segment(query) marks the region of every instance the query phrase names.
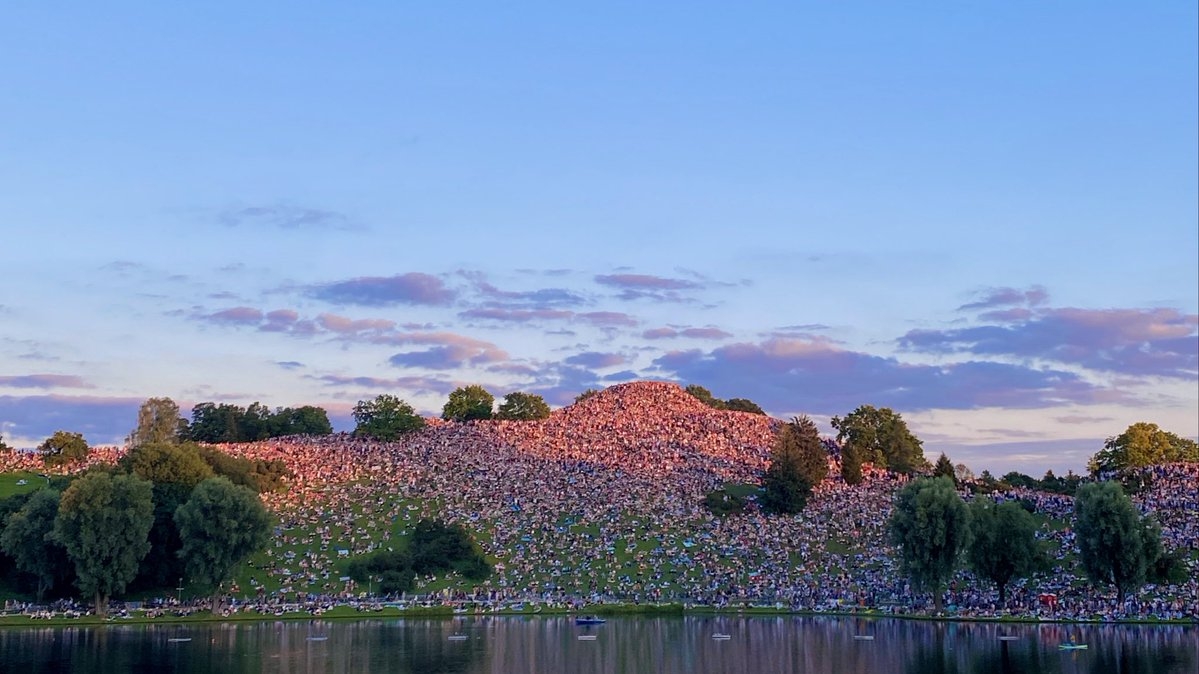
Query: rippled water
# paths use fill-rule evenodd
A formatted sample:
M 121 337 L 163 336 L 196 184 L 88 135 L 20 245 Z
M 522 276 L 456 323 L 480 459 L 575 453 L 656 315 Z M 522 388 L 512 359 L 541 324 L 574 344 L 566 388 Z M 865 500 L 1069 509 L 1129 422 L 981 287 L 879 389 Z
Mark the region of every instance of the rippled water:
M 797 617 L 616 618 L 598 627 L 577 627 L 568 618 L 476 618 L 444 620 L 295 621 L 173 626 L 108 626 L 100 628 L 34 628 L 0 629 L 0 670 L 20 672 L 186 672 L 453 673 L 736 673 L 808 672 L 816 674 L 1012 672 L 1191 674 L 1199 673 L 1199 627 L 957 624 L 914 621 Z M 1087 650 L 1061 651 L 1057 645 L 1070 640 L 1089 645 Z M 729 639 L 712 639 L 715 632 L 729 635 Z

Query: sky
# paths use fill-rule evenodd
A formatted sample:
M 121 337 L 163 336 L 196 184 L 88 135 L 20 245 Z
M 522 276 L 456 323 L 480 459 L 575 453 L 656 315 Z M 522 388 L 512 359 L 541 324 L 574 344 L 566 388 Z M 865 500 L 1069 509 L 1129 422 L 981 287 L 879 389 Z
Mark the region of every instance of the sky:
M 351 430 L 353 404 L 387 392 L 435 415 L 453 388 L 478 382 L 497 395 L 530 390 L 561 406 L 583 390 L 641 378 L 701 384 L 721 398 L 748 397 L 779 418 L 808 413 L 828 433 L 830 419 L 868 403 L 899 411 L 933 458 L 942 451 L 980 471 L 1080 471 L 1105 439 L 1142 420 L 1190 438 L 1199 435 L 1199 21 L 1194 1 L 1153 2 L 848 3 L 296 3 L 6 2 L 0 11 L 0 432 L 9 444 L 30 448 L 58 429 L 82 432 L 93 445 L 122 442 L 143 400 L 168 395 L 186 412 L 199 401 L 325 406 L 338 429 Z

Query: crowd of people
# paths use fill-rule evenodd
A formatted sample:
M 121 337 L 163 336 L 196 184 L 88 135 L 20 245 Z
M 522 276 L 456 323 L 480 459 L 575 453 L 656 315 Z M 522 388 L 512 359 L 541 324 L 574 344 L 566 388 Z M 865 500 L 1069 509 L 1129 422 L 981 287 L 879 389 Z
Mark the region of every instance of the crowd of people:
M 866 466 L 862 484 L 849 486 L 839 476 L 839 456 L 830 452 L 830 472 L 800 515 L 769 515 L 752 505 L 745 514 L 720 518 L 702 506 L 704 495 L 727 484 L 760 482 L 780 422 L 761 415 L 713 410 L 673 384 L 640 382 L 612 387 L 539 421 L 489 421 L 433 423 L 392 443 L 345 435 L 283 438 L 223 447 L 231 453 L 257 459 L 282 459 L 293 472 L 286 490 L 262 496 L 280 521 L 268 551 L 256 560 L 247 586 L 235 591 L 257 603 L 305 599 L 316 603 L 374 593 L 344 577 L 344 560 L 395 545 L 394 538 L 426 516 L 466 525 L 495 564 L 495 573 L 480 585 L 439 590 L 439 599 L 493 607 L 520 604 L 566 606 L 592 602 L 675 603 L 723 607 L 754 605 L 798 610 L 919 612 L 931 604 L 931 597 L 913 590 L 900 573 L 884 529 L 895 493 L 909 478 Z M 1199 465 L 1158 467 L 1150 487 L 1136 501 L 1162 524 L 1164 547 L 1185 552 L 1189 580 L 1169 587 L 1149 586 L 1117 606 L 1114 591 L 1082 581 L 1073 553 L 1071 497 L 1017 489 L 995 497 L 1026 499 L 1049 518 L 1038 536 L 1051 541 L 1056 557 L 1053 572 L 1014 582 L 1003 605 L 994 588 L 963 570 L 954 577 L 945 602 L 957 615 L 1059 618 L 1199 618 Z M 429 579 L 420 579 L 416 593 L 429 592 Z

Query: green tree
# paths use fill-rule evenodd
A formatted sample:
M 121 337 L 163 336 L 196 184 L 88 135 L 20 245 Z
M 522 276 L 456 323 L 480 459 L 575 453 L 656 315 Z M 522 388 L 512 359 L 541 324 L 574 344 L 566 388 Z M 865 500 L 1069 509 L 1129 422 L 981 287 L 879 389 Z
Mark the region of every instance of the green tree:
M 914 587 L 933 593 L 936 613 L 943 612 L 943 595 L 949 580 L 952 576 L 969 541 L 970 521 L 968 508 L 957 492 L 951 478 L 918 478 L 899 491 L 887 526 L 890 542 L 898 551 L 901 572 L 908 576 Z
M 586 400 L 600 393 L 600 391 L 596 389 L 592 388 L 588 388 L 579 394 L 575 397 L 573 402 L 576 404 Z
M 284 408 L 277 410 L 273 416 L 272 423 L 271 437 L 278 437 L 294 435 L 328 435 L 334 432 L 325 409 L 315 406 L 308 405 L 297 408 Z
M 766 415 L 765 411 L 757 404 L 751 400 L 743 398 L 732 398 L 724 402 L 725 410 L 745 412 L 761 415 Z
M 536 420 L 548 418 L 551 412 L 549 406 L 541 396 L 522 392 L 513 392 L 506 395 L 498 408 L 497 419 L 523 421 Z
M 863 473 L 862 469 L 863 457 L 861 449 L 855 445 L 841 445 L 841 476 L 847 484 L 852 486 L 861 484 L 863 480 Z
M 1111 482 L 1088 483 L 1078 489 L 1075 500 L 1075 534 L 1081 563 L 1086 574 L 1092 581 L 1115 587 L 1121 604 L 1128 592 L 1136 592 L 1146 581 L 1162 553 L 1160 528 L 1149 519 L 1140 515 L 1135 506 L 1117 483 Z
M 354 434 L 361 437 L 368 437 L 385 441 L 396 440 L 401 434 L 421 429 L 425 424 L 424 419 L 416 413 L 411 405 L 393 395 L 383 394 L 370 401 L 358 401 L 352 413 L 357 424 Z
M 130 448 L 143 444 L 176 442 L 187 427 L 186 420 L 180 416 L 178 405 L 168 397 L 147 399 L 139 408 L 137 425 L 127 438 L 126 443 Z
M 489 419 L 493 416 L 494 396 L 481 386 L 477 385 L 470 385 L 456 389 L 450 394 L 447 402 L 443 408 L 442 419 L 460 422 Z
M 189 580 L 213 591 L 213 612 L 217 610 L 219 589 L 222 583 L 229 579 L 238 565 L 266 546 L 271 530 L 271 519 L 258 497 L 252 490 L 232 484 L 227 478 L 215 477 L 204 481 L 197 486 L 187 501 L 175 512 L 175 520 L 183 544 L 179 554 L 184 561 Z
M 806 416 L 794 419 L 779 430 L 763 482 L 764 491 L 763 506 L 770 512 L 793 514 L 802 510 L 815 487 L 828 476 L 828 454 L 820 438 L 817 426 Z
M 1089 467 L 1091 474 L 1110 473 L 1173 462 L 1199 462 L 1199 445 L 1194 441 L 1163 430 L 1153 423 L 1140 422 L 1130 425 L 1121 435 L 1106 439 L 1103 449 L 1090 458 Z
M 40 602 L 46 593 L 65 578 L 69 578 L 72 571 L 70 561 L 65 550 L 53 536 L 54 525 L 58 512 L 61 493 L 48 489 L 42 489 L 33 493 L 20 510 L 9 516 L 0 536 L 0 547 L 13 559 L 18 570 L 36 578 L 36 597 Z
M 83 462 L 87 457 L 90 449 L 82 434 L 59 430 L 48 438 L 37 448 L 46 466 L 59 466 Z
M 1045 552 L 1035 536 L 1037 526 L 1033 516 L 1015 501 L 1008 501 L 998 504 L 989 499 L 977 498 L 970 503 L 971 539 L 967 554 L 968 564 L 975 574 L 996 584 L 1001 604 L 1006 602 L 1006 587 L 1012 579 L 1028 577 L 1047 563 Z
M 692 384 L 685 387 L 685 391 L 706 405 L 714 409 L 725 409 L 725 404 L 723 400 L 717 398 L 705 387 L 696 384 Z
M 75 568 L 77 586 L 84 594 L 93 596 L 97 615 L 105 615 L 109 596 L 122 591 L 137 574 L 139 564 L 149 550 L 148 534 L 153 524 L 152 485 L 132 475 L 112 475 L 102 472 L 91 472 L 76 480 L 63 492 L 54 528 L 54 536 L 65 548 Z
M 837 440 L 845 446 L 853 448 L 855 457 L 879 467 L 901 473 L 910 474 L 929 467 L 923 456 L 922 442 L 911 433 L 900 415 L 888 408 L 878 408 L 868 405 L 862 405 L 845 417 L 833 417 L 832 424 L 838 431 Z
M 938 477 L 942 476 L 947 477 L 957 482 L 956 473 L 954 466 L 949 458 L 943 453 L 941 453 L 933 469 L 933 476 Z
M 121 467 L 143 479 L 155 483 L 181 484 L 190 489 L 206 479 L 213 476 L 213 471 L 200 454 L 199 447 L 193 443 L 180 443 L 178 444 L 144 444 L 132 447 L 118 463 Z

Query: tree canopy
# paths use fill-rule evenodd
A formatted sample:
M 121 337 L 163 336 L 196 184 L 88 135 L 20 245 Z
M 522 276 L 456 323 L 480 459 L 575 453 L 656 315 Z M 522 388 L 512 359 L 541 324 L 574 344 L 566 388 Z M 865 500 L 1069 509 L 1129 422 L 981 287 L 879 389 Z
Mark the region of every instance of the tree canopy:
M 971 539 L 967 554 L 968 565 L 979 576 L 996 584 L 1001 604 L 1006 602 L 1006 588 L 1011 579 L 1028 577 L 1047 563 L 1045 552 L 1035 536 L 1037 526 L 1033 516 L 1016 501 L 1008 501 L 998 504 L 988 499 L 977 498 L 970 503 Z
M 933 476 L 939 477 L 942 476 L 955 480 L 955 485 L 958 481 L 955 468 L 951 460 L 943 452 L 939 457 L 933 468 Z
M 118 465 L 141 478 L 155 483 L 180 484 L 190 489 L 206 479 L 213 476 L 213 469 L 203 458 L 197 446 L 191 443 L 172 444 L 164 443 L 153 443 L 134 446 L 120 461 Z
M 743 398 L 734 398 L 723 400 L 714 396 L 709 389 L 697 384 L 691 384 L 683 388 L 686 392 L 713 409 L 746 412 L 765 416 L 765 412 L 761 407 L 751 400 Z
M 58 512 L 61 493 L 50 489 L 40 489 L 32 494 L 21 509 L 9 516 L 0 536 L 0 547 L 13 559 L 18 570 L 30 575 L 36 579 L 36 596 L 39 601 L 64 578 L 71 578 L 73 570 L 65 549 L 53 535 L 54 525 Z
M 192 410 L 192 419 L 182 434 L 188 439 L 200 442 L 217 443 L 249 442 L 291 435 L 327 435 L 333 432 L 325 409 L 313 406 L 304 406 L 297 408 L 277 408 L 272 412 L 266 406 L 256 402 L 247 407 L 224 403 L 203 402 L 194 406 Z
M 85 461 L 90 449 L 82 434 L 78 433 L 59 430 L 47 439 L 37 448 L 47 466 L 58 466 Z
M 178 405 L 169 397 L 147 399 L 139 408 L 137 425 L 127 438 L 126 443 L 129 447 L 153 443 L 162 444 L 176 441 L 187 423 L 180 415 Z
M 1146 581 L 1162 554 L 1160 528 L 1150 519 L 1140 515 L 1136 507 L 1115 481 L 1084 484 L 1078 489 L 1075 499 L 1075 533 L 1081 563 L 1086 574 L 1093 582 L 1114 586 L 1122 604 L 1126 593 L 1137 591 Z
M 588 388 L 579 394 L 574 398 L 573 403 L 578 403 L 588 399 L 600 393 L 600 391 L 596 389 L 592 388 Z
M 271 529 L 271 519 L 258 497 L 252 490 L 235 485 L 224 477 L 214 477 L 201 482 L 195 489 L 188 500 L 175 511 L 175 519 L 183 544 L 178 554 L 184 563 L 189 580 L 215 592 L 232 574 L 236 567 L 254 553 L 267 546 Z
M 544 419 L 550 416 L 551 411 L 549 406 L 540 395 L 521 392 L 513 392 L 506 395 L 499 407 L 496 415 L 496 419 L 524 421 Z
M 837 441 L 843 445 L 843 462 L 872 463 L 877 467 L 908 474 L 927 468 L 928 464 L 923 455 L 922 442 L 911 433 L 901 415 L 888 408 L 878 408 L 863 404 L 845 417 L 833 417 L 831 423 L 838 431 Z
M 75 568 L 77 586 L 83 593 L 94 597 L 97 614 L 104 615 L 108 599 L 114 593 L 122 592 L 138 572 L 139 563 L 149 550 L 148 534 L 153 523 L 152 484 L 131 475 L 113 475 L 103 472 L 91 472 L 74 481 L 62 494 L 53 534 L 65 548 Z
M 804 416 L 795 419 L 781 427 L 777 434 L 770 461 L 763 480 L 763 507 L 771 513 L 792 514 L 802 511 L 814 488 L 828 475 L 828 454 L 820 438 L 818 430 L 810 418 Z
M 970 521 L 968 509 L 956 490 L 952 479 L 943 477 L 917 479 L 899 491 L 887 528 L 890 541 L 898 550 L 901 571 L 911 580 L 914 587 L 932 592 L 936 610 L 939 614 L 943 609 L 943 595 L 948 582 L 954 572 L 969 541 Z
M 354 432 L 356 436 L 372 438 L 385 441 L 393 440 L 405 433 L 418 430 L 425 425 L 424 418 L 417 414 L 410 404 L 392 395 L 382 394 L 370 401 L 358 401 L 353 411 L 353 416 L 357 424 Z
M 1194 441 L 1161 429 L 1155 423 L 1139 422 L 1131 425 L 1121 434 L 1107 439 L 1102 449 L 1090 459 L 1089 468 L 1092 474 L 1115 473 L 1131 469 L 1176 462 L 1199 462 L 1199 445 Z
M 725 408 L 731 411 L 735 411 L 746 412 L 761 415 L 766 415 L 765 411 L 757 404 L 751 400 L 743 398 L 731 398 L 724 402 Z
M 460 422 L 489 419 L 493 416 L 494 396 L 480 385 L 470 385 L 456 389 L 450 393 L 449 398 L 443 408 L 442 419 Z

